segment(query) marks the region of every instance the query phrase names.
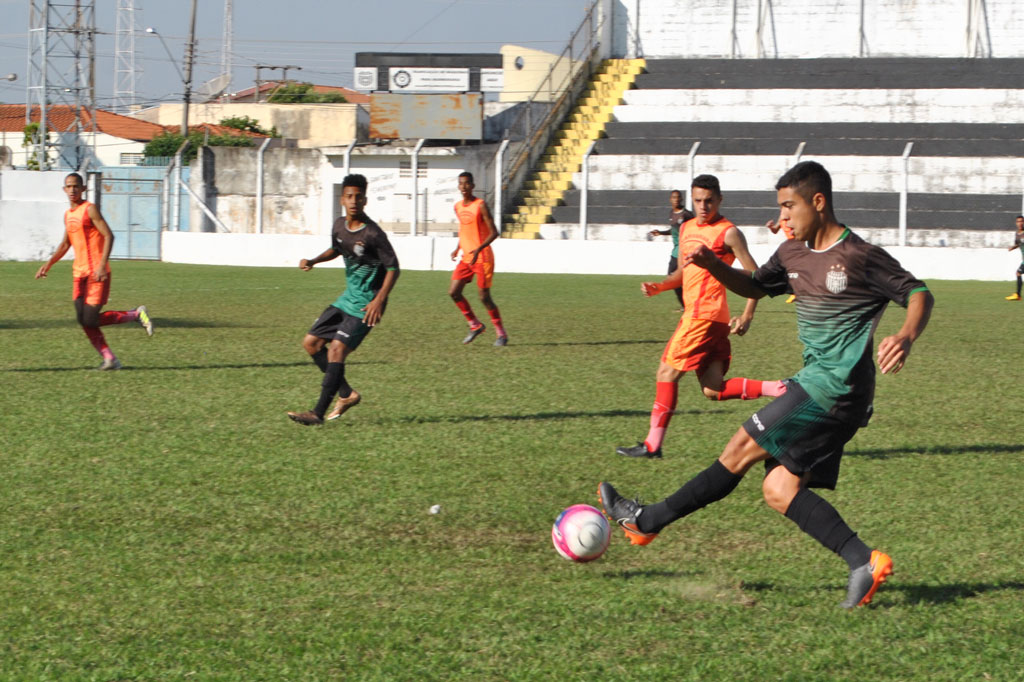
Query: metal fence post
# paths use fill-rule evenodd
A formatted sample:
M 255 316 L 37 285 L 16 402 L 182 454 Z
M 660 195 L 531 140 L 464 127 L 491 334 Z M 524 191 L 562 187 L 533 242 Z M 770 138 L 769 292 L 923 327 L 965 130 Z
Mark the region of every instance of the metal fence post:
M 687 183 L 686 196 L 686 209 L 692 211 L 693 206 L 692 203 L 692 182 L 695 176 L 694 170 L 695 162 L 695 157 L 702 141 L 697 140 L 693 143 L 688 155 L 688 164 L 689 182 Z
M 899 220 L 898 241 L 898 246 L 906 246 L 907 238 L 907 221 L 909 178 L 909 159 L 914 143 L 909 141 L 905 147 L 902 157 L 902 181 L 900 195 Z
M 588 235 L 588 202 L 589 180 L 589 159 L 596 144 L 596 140 L 589 144 L 583 156 L 582 163 L 582 177 L 581 200 L 579 219 L 580 230 L 582 239 L 587 241 Z
M 413 150 L 411 163 L 412 175 L 412 209 L 411 236 L 417 236 L 418 228 L 418 155 L 426 140 L 421 138 L 417 143 Z
M 497 151 L 495 161 L 495 176 L 494 180 L 495 186 L 494 220 L 496 228 L 500 236 L 503 228 L 503 190 L 502 186 L 503 170 L 503 161 L 505 152 L 510 142 L 507 138 L 501 142 Z

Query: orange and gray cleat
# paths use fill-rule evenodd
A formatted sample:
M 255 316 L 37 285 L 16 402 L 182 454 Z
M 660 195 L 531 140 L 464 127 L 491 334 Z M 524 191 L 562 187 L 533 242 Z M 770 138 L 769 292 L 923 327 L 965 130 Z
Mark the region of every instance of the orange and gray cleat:
M 598 493 L 599 500 L 607 516 L 621 527 L 632 545 L 646 545 L 653 541 L 658 534 L 641 531 L 637 523 L 637 519 L 644 507 L 636 500 L 631 500 L 620 496 L 611 484 L 603 482 L 599 484 Z
M 880 585 L 893 573 L 893 562 L 890 556 L 877 550 L 872 550 L 869 563 L 851 570 L 848 585 L 848 597 L 841 605 L 844 608 L 850 609 L 869 603 Z

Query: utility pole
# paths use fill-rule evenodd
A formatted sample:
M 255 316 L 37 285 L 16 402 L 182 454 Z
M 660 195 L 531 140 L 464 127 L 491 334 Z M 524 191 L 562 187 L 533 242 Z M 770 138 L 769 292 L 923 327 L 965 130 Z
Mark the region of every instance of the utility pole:
M 182 136 L 187 139 L 188 135 L 188 124 L 191 93 L 192 72 L 194 57 L 195 30 L 196 20 L 197 0 L 192 0 L 191 7 L 191 13 L 190 28 L 188 40 L 186 47 L 186 55 L 183 102 L 183 108 L 181 132 Z

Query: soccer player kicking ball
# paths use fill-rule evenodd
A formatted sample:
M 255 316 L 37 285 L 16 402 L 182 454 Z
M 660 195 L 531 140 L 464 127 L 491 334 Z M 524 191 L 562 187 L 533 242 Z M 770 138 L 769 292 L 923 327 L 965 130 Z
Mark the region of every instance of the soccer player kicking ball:
M 303 339 L 303 346 L 324 374 L 319 400 L 311 411 L 286 413 L 293 420 L 304 425 L 321 425 L 331 401 L 337 395 L 337 402 L 326 419 L 336 419 L 361 401 L 361 395 L 348 384 L 345 377 L 345 360 L 360 344 L 381 319 L 386 307 L 388 297 L 399 275 L 398 260 L 385 232 L 363 212 L 366 203 L 367 180 L 363 175 L 347 175 L 343 180 L 341 201 L 346 213 L 333 224 L 331 246 L 313 259 L 301 259 L 299 268 L 307 272 L 317 264 L 343 256 L 346 268 L 346 288 L 333 303 L 324 310 Z
M 82 176 L 75 172 L 65 176 L 64 189 L 71 206 L 64 214 L 65 232 L 63 239 L 51 257 L 36 273 L 35 279 L 45 278 L 50 270 L 71 248 L 75 251 L 72 269 L 73 283 L 72 298 L 78 322 L 102 360 L 98 370 L 117 370 L 123 366 L 107 344 L 100 327 L 138 321 L 151 337 L 154 329 L 146 307 L 141 306 L 129 311 L 100 311 L 108 301 L 111 287 L 111 274 L 109 263 L 114 237 L 108 225 L 97 207 L 83 198 L 86 189 Z
M 645 440 L 633 446 L 618 447 L 616 452 L 622 456 L 656 458 L 662 457 L 661 446 L 670 420 L 677 404 L 679 379 L 688 371 L 695 371 L 703 393 L 709 400 L 752 399 L 764 395 L 775 396 L 786 390 L 782 382 L 758 381 L 742 378 L 724 379 L 731 359 L 730 334 L 743 335 L 747 332 L 756 307 L 756 300 L 748 299 L 742 316 L 731 319 L 725 288 L 698 265 L 683 265 L 660 283 L 642 283 L 642 292 L 648 297 L 683 286 L 685 312 L 664 351 L 656 375 L 656 395 L 650 418 L 650 428 Z M 723 199 L 718 179 L 712 175 L 699 175 L 692 181 L 691 192 L 696 217 L 684 223 L 680 231 L 680 253 L 684 254 L 700 245 L 705 245 L 730 265 L 736 258 L 750 271 L 757 267 L 749 253 L 743 233 L 718 212 Z
M 1007 250 L 1021 249 L 1022 261 L 1016 272 L 1016 293 L 1004 298 L 1009 301 L 1017 301 L 1021 300 L 1022 283 L 1022 275 L 1024 275 L 1024 216 L 1019 215 L 1016 219 L 1016 232 L 1014 236 L 1014 244 Z
M 598 494 L 605 511 L 625 532 L 633 544 L 649 544 L 665 526 L 727 496 L 755 463 L 764 461 L 767 467 L 762 487 L 767 504 L 796 523 L 799 528 L 844 559 L 850 568 L 846 600 L 841 605 L 849 609 L 869 602 L 880 584 L 892 573 L 892 558 L 860 540 L 829 502 L 811 491 L 811 487 L 835 488 L 844 445 L 870 417 L 874 391 L 873 332 L 890 299 L 908 308 L 901 330 L 881 341 L 877 353 L 881 373 L 897 373 L 905 364 L 913 344 L 927 324 L 933 304 L 933 295 L 882 248 L 870 245 L 837 221 L 832 208 L 831 177 L 819 163 L 801 162 L 783 175 L 776 185 L 781 216 L 793 229 L 796 237 L 783 243 L 767 263 L 752 273 L 730 267 L 706 247 L 699 247 L 684 255 L 684 261 L 703 268 L 737 294 L 754 298 L 785 293 L 790 285 L 797 296 L 798 335 L 804 346 L 805 365 L 788 383 L 788 391 L 753 415 L 735 434 L 715 462 L 662 502 L 646 506 L 620 496 L 611 484 L 600 483 Z
M 463 198 L 455 203 L 454 209 L 459 222 L 459 244 L 450 256 L 454 262 L 461 249 L 462 257 L 452 274 L 449 295 L 469 324 L 469 332 L 461 343 L 469 344 L 485 331 L 485 327 L 475 315 L 462 293 L 465 286 L 476 276 L 481 301 L 487 310 L 497 335 L 494 346 L 507 346 L 508 336 L 502 324 L 500 313 L 490 294 L 494 270 L 494 255 L 490 245 L 499 236 L 486 203 L 472 194 L 475 187 L 472 173 L 464 172 L 458 176 L 458 188 Z

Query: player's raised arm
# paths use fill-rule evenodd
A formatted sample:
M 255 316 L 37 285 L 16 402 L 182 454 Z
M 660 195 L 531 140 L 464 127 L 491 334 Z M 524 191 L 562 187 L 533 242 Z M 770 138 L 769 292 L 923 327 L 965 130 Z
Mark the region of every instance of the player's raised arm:
M 745 237 L 738 228 L 733 227 L 724 234 L 724 242 L 732 251 L 745 271 L 754 272 L 758 266 L 750 254 Z M 747 298 L 744 310 L 741 315 L 730 320 L 731 333 L 741 336 L 747 332 L 754 315 L 758 300 L 754 298 Z
M 35 279 L 45 278 L 50 268 L 64 256 L 70 248 L 70 241 L 66 231 L 61 242 L 46 263 L 43 264 L 35 274 Z
M 751 271 L 729 267 L 722 261 L 706 246 L 702 245 L 682 257 L 681 266 L 693 264 L 705 269 L 714 277 L 730 290 L 739 295 L 752 299 L 760 299 L 767 293 L 752 282 Z
M 338 257 L 339 253 L 332 247 L 331 247 L 312 259 L 301 259 L 299 265 L 300 269 L 307 271 L 311 270 L 316 264 L 332 260 Z
M 100 260 L 97 263 L 93 272 L 93 279 L 96 281 L 104 281 L 108 276 L 108 264 L 114 241 L 114 236 L 108 225 L 97 207 L 92 203 L 88 208 L 88 214 L 98 232 L 104 237 L 104 245 Z
M 927 290 L 917 291 L 910 296 L 907 306 L 907 311 L 904 323 L 899 332 L 883 339 L 879 345 L 877 354 L 880 371 L 884 374 L 891 372 L 895 373 L 902 369 L 910 352 L 912 345 L 921 334 L 927 325 L 934 303 L 934 296 Z

